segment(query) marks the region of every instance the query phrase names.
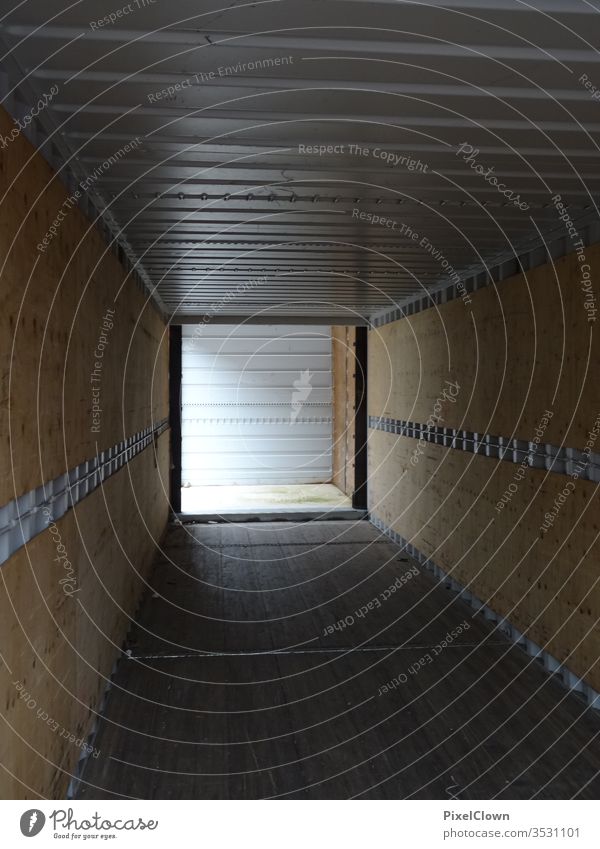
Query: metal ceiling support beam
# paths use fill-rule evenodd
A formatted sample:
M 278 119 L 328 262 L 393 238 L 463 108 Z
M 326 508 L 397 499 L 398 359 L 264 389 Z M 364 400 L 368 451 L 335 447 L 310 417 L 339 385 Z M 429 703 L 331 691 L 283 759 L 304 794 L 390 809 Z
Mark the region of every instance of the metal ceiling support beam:
M 403 7 L 408 11 L 420 9 L 461 9 L 474 10 L 478 12 L 501 11 L 508 11 L 512 14 L 527 13 L 531 14 L 542 13 L 555 15 L 560 14 L 593 15 L 597 14 L 597 8 L 591 3 L 578 3 L 571 0 L 368 0 L 374 6 L 381 5 L 385 6 L 392 5 L 398 8 Z M 351 3 L 363 3 L 365 0 L 345 0 Z
M 171 107 L 144 107 L 143 115 L 172 119 L 179 116 L 188 122 L 193 120 L 205 122 L 209 117 L 216 121 L 234 121 L 255 124 L 267 123 L 274 126 L 291 124 L 296 122 L 307 123 L 312 122 L 330 124 L 337 122 L 343 124 L 375 124 L 401 130 L 410 127 L 437 127 L 447 129 L 469 129 L 472 133 L 488 129 L 581 133 L 581 128 L 575 121 L 540 121 L 529 119 L 486 119 L 484 123 L 478 124 L 472 119 L 402 115 L 400 119 L 392 115 L 379 115 L 364 113 L 333 115 L 329 112 L 295 112 L 283 104 L 281 111 L 259 112 L 250 108 L 243 110 L 208 106 L 195 109 Z M 116 105 L 84 105 L 61 103 L 53 105 L 53 111 L 68 114 L 74 113 L 117 116 L 123 113 L 123 108 Z M 600 133 L 600 123 L 587 123 L 585 128 L 589 134 Z
M 235 143 L 215 141 L 209 137 L 193 136 L 182 146 L 182 137 L 169 138 L 154 133 L 143 140 L 146 149 L 154 149 L 162 144 L 170 155 L 166 164 L 170 167 L 220 167 L 225 160 L 227 168 L 239 167 L 252 167 L 256 164 L 252 157 L 269 154 L 268 164 L 279 169 L 297 167 L 298 163 L 282 162 L 280 158 L 294 156 L 303 161 L 307 155 L 298 153 L 298 145 L 286 146 L 268 141 L 237 139 Z M 562 148 L 558 151 L 552 147 L 521 146 L 517 155 L 512 148 L 481 144 L 479 148 L 481 156 L 518 158 L 522 157 L 553 157 L 562 162 L 566 158 L 598 158 L 598 151 L 594 148 Z M 94 144 L 109 142 L 125 142 L 131 138 L 127 134 L 111 132 L 103 133 L 101 139 L 93 134 L 76 131 L 66 132 L 66 136 L 81 142 L 87 140 L 86 151 Z M 416 145 L 398 142 L 390 139 L 352 141 L 362 148 L 382 147 L 386 150 L 414 154 Z M 447 155 L 448 145 L 441 141 L 436 144 L 420 141 L 418 149 L 420 155 L 427 153 L 443 156 Z M 156 165 L 154 158 L 143 158 L 143 153 L 127 161 L 133 164 Z M 100 155 L 94 158 L 84 155 L 81 160 L 97 164 Z M 214 161 L 202 160 L 198 157 L 215 156 Z M 320 143 L 328 143 L 327 137 L 321 136 Z M 261 159 L 259 167 L 266 167 Z
M 307 324 L 353 326 L 369 326 L 368 318 L 349 313 L 345 314 L 317 315 L 304 313 L 280 315 L 271 310 L 260 315 L 251 316 L 236 314 L 221 314 L 210 317 L 210 324 L 250 324 L 259 325 L 288 324 Z M 176 311 L 168 320 L 171 325 L 203 324 L 208 314 L 201 312 L 188 314 Z
M 426 96 L 483 98 L 548 100 L 554 98 L 562 103 L 578 101 L 588 103 L 590 99 L 589 93 L 582 88 L 560 89 L 543 89 L 525 85 L 519 86 L 483 86 L 466 82 L 462 85 L 448 84 L 436 84 L 359 80 L 328 79 L 324 78 L 255 76 L 217 77 L 213 80 L 203 81 L 201 87 L 203 92 L 209 89 L 237 89 L 299 91 L 313 92 L 318 90 L 402 94 L 418 97 Z M 33 72 L 32 77 L 52 81 L 60 80 L 81 83 L 94 82 L 105 85 L 119 83 L 120 87 L 150 85 L 159 90 L 169 85 L 175 85 L 189 78 L 187 74 L 152 74 L 142 73 L 131 76 L 124 71 L 116 72 L 82 71 L 77 73 L 75 79 L 73 70 L 48 70 L 40 69 Z
M 272 31 L 265 35 L 253 33 L 219 32 L 209 30 L 161 28 L 155 31 L 108 28 L 84 31 L 86 42 L 99 41 L 125 44 L 132 50 L 138 45 L 146 47 L 150 44 L 187 45 L 198 50 L 208 50 L 218 62 L 243 61 L 243 50 L 273 50 L 279 57 L 287 51 L 318 51 L 323 56 L 336 52 L 366 55 L 386 55 L 397 59 L 401 56 L 417 56 L 423 60 L 429 57 L 448 57 L 518 61 L 580 63 L 595 65 L 600 63 L 600 54 L 594 50 L 562 48 L 558 45 L 541 47 L 510 46 L 498 44 L 452 44 L 438 38 L 409 42 L 394 40 L 394 31 L 401 37 L 405 31 L 373 27 L 369 30 L 363 27 L 317 27 L 323 36 L 307 36 L 287 35 L 288 30 Z M 49 39 L 68 42 L 82 37 L 82 27 L 9 25 L 1 28 L 8 36 L 19 38 Z M 355 30 L 362 34 L 361 38 L 339 37 L 344 31 L 353 34 Z M 236 53 L 228 59 L 222 48 L 235 49 Z M 377 33 L 385 33 L 387 39 L 376 39 Z M 366 30 L 373 38 L 365 38 Z M 221 57 L 216 58 L 220 47 Z M 330 37 L 330 32 L 339 36 Z

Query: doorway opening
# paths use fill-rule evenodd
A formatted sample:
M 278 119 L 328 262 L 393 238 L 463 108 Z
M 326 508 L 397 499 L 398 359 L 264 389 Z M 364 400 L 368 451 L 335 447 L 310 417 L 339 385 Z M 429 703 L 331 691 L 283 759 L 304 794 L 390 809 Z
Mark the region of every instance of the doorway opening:
M 362 506 L 356 503 L 356 436 L 361 433 L 362 422 L 357 425 L 357 413 L 366 419 L 366 407 L 356 399 L 357 374 L 356 361 L 356 328 L 309 325 L 206 324 L 177 327 L 171 341 L 172 375 L 178 375 L 180 383 L 172 394 L 172 419 L 180 417 L 173 430 L 174 441 L 179 441 L 179 451 L 173 450 L 173 507 L 183 517 L 199 519 L 217 517 L 231 520 L 258 516 L 287 518 L 306 514 L 307 518 L 341 518 L 341 514 L 354 516 Z

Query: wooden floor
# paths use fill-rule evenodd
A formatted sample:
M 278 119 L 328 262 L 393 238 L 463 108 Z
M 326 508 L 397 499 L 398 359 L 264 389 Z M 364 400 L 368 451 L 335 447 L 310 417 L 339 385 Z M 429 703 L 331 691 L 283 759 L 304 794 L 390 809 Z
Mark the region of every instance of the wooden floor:
M 78 798 L 383 798 L 488 799 L 497 798 L 598 798 L 600 791 L 600 719 L 575 696 L 567 693 L 521 650 L 510 645 L 478 614 L 420 569 L 367 522 L 328 522 L 177 526 L 171 529 L 130 634 L 126 653 L 119 663 L 95 742 L 100 757 L 88 759 Z M 440 641 L 465 621 L 468 626 L 445 648 Z M 334 630 L 329 627 L 348 617 L 348 626 Z

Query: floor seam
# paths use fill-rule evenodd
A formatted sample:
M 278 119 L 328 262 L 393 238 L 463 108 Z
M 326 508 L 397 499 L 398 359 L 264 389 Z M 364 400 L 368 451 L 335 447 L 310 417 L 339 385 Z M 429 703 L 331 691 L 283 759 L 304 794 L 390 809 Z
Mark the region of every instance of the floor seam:
M 423 645 L 391 645 L 356 647 L 347 646 L 343 647 L 329 647 L 305 649 L 279 649 L 251 651 L 228 652 L 210 651 L 200 651 L 192 653 L 178 654 L 162 654 L 128 655 L 123 659 L 134 660 L 153 660 L 186 659 L 212 657 L 250 657 L 312 654 L 345 653 L 371 653 L 376 652 L 429 650 L 437 647 L 438 643 Z M 448 646 L 447 649 L 472 649 L 482 647 L 506 647 L 506 641 L 482 641 L 480 642 Z

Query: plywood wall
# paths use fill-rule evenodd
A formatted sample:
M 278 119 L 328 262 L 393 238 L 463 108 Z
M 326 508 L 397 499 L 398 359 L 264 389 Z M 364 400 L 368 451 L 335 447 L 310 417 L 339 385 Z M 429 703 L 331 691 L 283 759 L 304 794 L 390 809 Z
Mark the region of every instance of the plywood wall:
M 163 319 L 105 245 L 99 233 L 75 206 L 68 209 L 45 252 L 36 248 L 65 206 L 69 193 L 23 136 L 11 142 L 0 156 L 0 447 L 0 506 L 36 487 L 168 416 L 168 340 Z M 87 737 L 110 671 L 119 653 L 147 571 L 166 526 L 168 507 L 169 436 L 168 431 L 63 517 L 0 566 L 0 798 L 62 798 L 82 749 L 72 741 Z M 91 377 L 96 368 L 98 343 L 103 344 L 100 372 L 100 425 L 93 431 Z M 0 108 L 0 133 L 7 135 L 13 123 Z
M 546 435 L 547 442 L 582 448 L 600 410 L 600 382 L 597 375 L 600 358 L 600 334 L 595 324 L 587 321 L 577 256 L 573 254 L 557 261 L 474 293 L 468 306 L 460 298 L 369 332 L 370 361 L 369 390 L 371 413 L 409 421 L 426 422 L 446 379 L 460 382 L 458 402 L 446 410 L 445 426 L 530 441 L 545 409 L 555 412 Z M 586 259 L 597 282 L 600 274 L 600 244 L 586 249 Z
M 3 308 L 0 312 L 0 467 L 7 472 L 0 477 L 0 505 L 94 456 L 96 443 L 102 451 L 168 414 L 168 341 L 164 322 L 139 288 L 134 284 L 97 231 L 76 206 L 64 207 L 70 193 L 22 135 L 1 152 L 0 163 L 0 292 Z M 95 355 L 108 308 L 114 310 L 113 328 L 107 333 L 99 386 L 102 411 L 100 433 L 92 432 L 92 377 L 97 359 Z M 68 209 L 46 251 L 36 249 L 60 212 Z M 6 136 L 13 122 L 0 107 L 0 132 Z
M 355 348 L 356 331 L 354 327 L 332 327 L 333 416 L 333 483 L 342 491 L 350 497 L 354 491 L 355 481 L 355 396 L 355 371 L 356 367 Z
M 82 749 L 68 738 L 86 738 L 136 607 L 147 568 L 159 545 L 166 523 L 168 507 L 168 433 L 162 434 L 154 448 L 147 448 L 56 523 L 56 531 L 39 534 L 0 568 L 0 697 L 3 708 L 0 738 L 0 798 L 63 798 Z M 61 584 L 67 574 L 64 558 L 57 560 L 58 545 L 64 546 L 75 579 Z
M 600 582 L 597 575 L 600 558 L 598 485 L 580 480 L 567 497 L 552 528 L 546 533 L 541 532 L 546 511 L 564 488 L 568 477 L 530 468 L 500 513 L 495 509 L 502 495 L 515 480 L 516 465 L 427 443 L 416 464 L 411 463 L 416 441 L 375 430 L 369 438 L 370 510 L 495 610 L 600 690 Z
M 493 608 L 600 690 L 600 613 L 598 485 L 581 479 L 529 468 L 517 478 L 518 465 L 424 442 L 416 455 L 417 441 L 374 430 L 369 432 L 369 509 Z M 473 294 L 470 308 L 459 299 L 369 332 L 369 414 L 426 423 L 437 406 L 441 426 L 533 441 L 547 411 L 554 413 L 543 426 L 542 441 L 582 449 L 597 425 L 600 407 L 598 338 L 584 308 L 575 255 Z M 593 270 L 600 268 L 600 246 L 585 249 Z M 446 380 L 461 387 L 454 401 L 442 398 Z M 545 517 L 559 499 L 560 509 L 548 531 L 544 530 Z M 600 451 L 600 437 L 593 450 Z

